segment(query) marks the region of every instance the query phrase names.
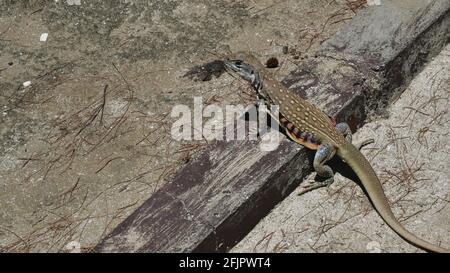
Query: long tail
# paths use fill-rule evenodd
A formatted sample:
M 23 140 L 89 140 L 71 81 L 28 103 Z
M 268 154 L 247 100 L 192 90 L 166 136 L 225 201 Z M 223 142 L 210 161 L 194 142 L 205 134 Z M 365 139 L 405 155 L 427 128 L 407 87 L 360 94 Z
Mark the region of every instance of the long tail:
M 338 155 L 348 163 L 349 165 L 355 172 L 361 181 L 376 210 L 386 223 L 400 236 L 413 245 L 427 251 L 436 252 L 443 252 L 450 253 L 450 249 L 446 249 L 430 243 L 419 238 L 404 228 L 402 224 L 395 217 L 390 207 L 381 184 L 376 174 L 369 163 L 359 150 L 349 143 L 347 143 L 338 149 Z

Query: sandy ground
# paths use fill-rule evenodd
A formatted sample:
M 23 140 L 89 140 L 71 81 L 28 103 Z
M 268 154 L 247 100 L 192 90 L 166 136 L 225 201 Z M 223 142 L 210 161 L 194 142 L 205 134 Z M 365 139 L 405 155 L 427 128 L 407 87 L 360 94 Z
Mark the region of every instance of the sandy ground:
M 381 180 L 394 212 L 407 229 L 422 238 L 446 247 L 450 247 L 450 116 L 449 109 L 450 79 L 450 44 L 418 75 L 398 100 L 388 110 L 389 118 L 374 120 L 366 124 L 355 134 L 355 144 L 366 139 L 374 138 L 376 143 L 363 149 L 363 153 L 368 158 Z M 332 186 L 314 191 L 298 197 L 295 191 L 275 208 L 234 248 L 231 252 L 418 252 L 421 251 L 405 242 L 386 225 L 372 208 L 365 195 L 355 183 L 337 174 L 335 182 Z M 314 178 L 313 173 L 308 179 Z
M 192 104 L 193 96 L 202 96 L 205 103 L 234 104 L 250 99 L 243 93 L 237 91 L 239 83 L 227 76 L 204 83 L 192 82 L 181 76 L 192 66 L 210 61 L 230 52 L 250 49 L 258 53 L 262 59 L 275 56 L 283 62 L 277 74 L 281 79 L 296 62 L 306 57 L 324 40 L 332 35 L 355 14 L 362 1 L 303 0 L 223 1 L 154 1 L 140 0 L 107 1 L 32 0 L 26 1 L 0 1 L 0 251 L 29 252 L 63 251 L 78 245 L 86 252 L 153 193 L 205 143 L 187 143 L 174 141 L 170 136 L 170 109 L 177 104 Z M 289 54 L 282 55 L 283 46 L 289 46 Z

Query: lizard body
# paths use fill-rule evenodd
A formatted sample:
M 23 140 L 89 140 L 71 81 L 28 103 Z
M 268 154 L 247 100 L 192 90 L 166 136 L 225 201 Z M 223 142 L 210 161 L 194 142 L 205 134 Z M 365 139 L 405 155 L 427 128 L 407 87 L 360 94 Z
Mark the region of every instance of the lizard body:
M 352 168 L 360 180 L 376 210 L 386 223 L 400 236 L 413 245 L 428 251 L 437 252 L 450 252 L 450 250 L 432 244 L 419 238 L 404 228 L 394 215 L 390 207 L 381 184 L 375 172 L 367 160 L 356 147 L 351 144 L 351 132 L 347 124 L 343 123 L 336 124 L 333 120 L 318 108 L 298 95 L 291 92 L 283 85 L 274 78 L 271 74 L 251 53 L 242 52 L 224 61 L 226 67 L 249 82 L 257 92 L 257 98 L 267 104 L 278 105 L 280 116 L 279 121 L 280 127 L 285 129 L 288 136 L 294 141 L 311 149 L 317 150 L 314 160 L 314 168 L 319 176 L 327 178 L 324 182 L 318 182 L 305 191 L 328 185 L 333 182 L 334 173 L 330 167 L 324 164 L 336 154 Z

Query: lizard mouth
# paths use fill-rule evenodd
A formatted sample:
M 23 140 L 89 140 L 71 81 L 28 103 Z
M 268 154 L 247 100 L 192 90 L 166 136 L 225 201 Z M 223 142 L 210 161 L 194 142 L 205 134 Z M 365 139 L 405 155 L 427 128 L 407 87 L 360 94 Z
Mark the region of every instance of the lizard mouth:
M 238 64 L 237 62 L 239 61 L 231 60 L 227 60 L 229 59 L 223 61 L 223 64 L 224 62 L 226 68 L 231 70 L 235 72 L 237 72 L 239 69 L 240 68 L 236 65 Z

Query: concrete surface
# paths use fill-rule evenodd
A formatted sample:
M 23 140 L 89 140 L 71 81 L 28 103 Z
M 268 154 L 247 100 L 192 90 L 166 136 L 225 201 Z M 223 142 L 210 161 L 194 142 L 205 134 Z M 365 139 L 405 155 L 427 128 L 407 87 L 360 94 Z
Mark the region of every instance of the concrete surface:
M 375 143 L 363 149 L 363 153 L 368 158 L 381 180 L 393 208 L 394 213 L 407 229 L 422 238 L 448 248 L 450 244 L 450 150 L 449 142 L 450 130 L 449 96 L 450 92 L 450 46 L 447 46 L 413 81 L 408 88 L 393 105 L 388 108 L 388 118 L 373 120 L 358 130 L 354 138 L 355 143 L 371 138 L 375 138 Z M 231 252 L 419 252 L 421 251 L 405 242 L 387 226 L 373 209 L 361 189 L 353 182 L 337 174 L 337 180 L 331 187 L 314 191 L 301 196 L 295 191 L 262 220 Z M 308 179 L 313 179 L 314 173 Z
M 269 1 L 248 2 L 240 1 L 145 1 L 61 1 L 40 0 L 36 1 L 0 1 L 0 8 L 0 234 L 0 251 L 29 252 L 66 251 L 75 248 L 86 252 L 159 188 L 174 171 L 184 164 L 204 143 L 175 143 L 169 136 L 171 122 L 167 115 L 174 104 L 191 102 L 194 95 L 203 95 L 207 101 L 216 101 L 221 104 L 242 102 L 249 98 L 239 92 L 233 79 L 187 84 L 182 76 L 189 67 L 229 52 L 251 48 L 265 56 L 276 56 L 293 67 L 296 61 L 307 56 L 354 15 L 359 5 L 349 5 L 347 1 Z M 290 54 L 282 55 L 282 47 L 289 46 Z M 281 77 L 289 66 L 285 65 L 277 72 Z M 48 33 L 47 41 L 39 41 L 42 33 Z
M 350 5 L 348 1 L 231 1 L 220 2 L 200 0 L 192 1 L 61 1 L 40 0 L 36 1 L 1 1 L 0 9 L 0 251 L 21 252 L 88 251 L 145 200 L 161 187 L 170 175 L 187 162 L 205 143 L 174 143 L 169 135 L 171 121 L 167 116 L 173 104 L 190 104 L 194 95 L 201 95 L 209 102 L 224 104 L 250 101 L 250 97 L 238 89 L 240 84 L 230 77 L 205 83 L 186 82 L 181 76 L 194 64 L 202 63 L 232 51 L 252 49 L 264 56 L 277 56 L 284 64 L 276 73 L 281 78 L 302 59 L 310 57 L 319 45 L 353 17 L 360 6 Z M 294 248 L 285 251 L 341 251 L 360 250 L 413 251 L 385 227 L 357 188 L 347 187 L 333 195 L 333 201 L 324 196 L 318 208 L 334 201 L 338 204 L 357 196 L 355 200 L 346 204 L 356 209 L 354 219 L 340 207 L 321 211 L 327 212 L 308 222 L 305 218 L 314 217 L 316 211 L 284 218 L 322 227 L 316 229 L 306 226 L 312 235 L 292 223 L 288 240 L 283 226 L 274 233 L 245 240 L 234 250 L 251 251 L 267 240 L 273 251 L 281 251 L 295 245 L 303 247 L 308 241 L 308 248 Z M 398 188 L 389 188 L 388 196 L 406 197 L 397 201 L 396 213 L 410 220 L 420 216 L 437 218 L 420 235 L 427 239 L 440 241 L 448 247 L 448 209 L 445 205 L 449 196 L 438 199 L 434 196 L 448 192 L 445 182 L 437 192 L 414 190 L 417 183 L 430 183 L 423 174 L 424 168 L 406 161 L 400 172 L 412 186 L 404 192 L 390 192 Z M 364 220 L 371 224 L 356 223 L 372 232 L 369 240 L 357 230 L 354 237 L 348 236 L 346 223 L 353 219 Z M 418 128 L 421 144 L 426 135 L 429 147 L 437 147 L 428 137 L 440 128 Z M 322 191 L 299 198 L 309 202 L 301 208 L 308 208 Z M 427 113 L 439 127 L 440 111 Z M 399 176 L 391 168 L 382 177 Z M 363 218 L 358 212 L 361 207 L 370 214 Z M 281 54 L 284 45 L 289 45 L 289 55 Z M 270 245 L 275 234 L 281 234 L 277 243 Z M 39 41 L 42 33 L 48 33 L 47 41 Z M 383 242 L 378 235 L 392 234 Z M 422 199 L 424 207 L 411 206 Z M 349 244 L 338 248 L 345 238 Z M 373 146 L 383 148 L 384 141 Z M 332 231 L 345 230 L 332 236 Z M 386 179 L 388 183 L 395 183 L 395 179 Z M 380 227 L 387 229 L 380 234 Z

